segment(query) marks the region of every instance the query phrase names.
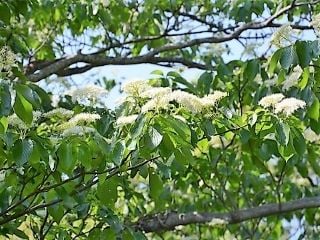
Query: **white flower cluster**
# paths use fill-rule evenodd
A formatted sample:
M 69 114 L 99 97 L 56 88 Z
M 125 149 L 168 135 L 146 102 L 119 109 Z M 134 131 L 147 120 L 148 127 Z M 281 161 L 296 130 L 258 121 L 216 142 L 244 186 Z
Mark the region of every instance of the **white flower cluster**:
M 169 101 L 175 101 L 181 105 L 186 108 L 193 113 L 196 113 L 201 111 L 203 107 L 203 106 L 202 102 L 200 98 L 190 93 L 189 93 L 179 90 L 175 91 L 174 91 L 169 95 L 168 96 Z
M 13 115 L 8 116 L 8 124 L 12 126 L 19 128 L 17 129 L 26 130 L 30 128 L 26 125 L 26 123 L 21 120 L 16 114 L 11 114 Z
M 70 118 L 74 115 L 74 111 L 63 108 L 58 108 L 54 109 L 48 112 L 43 114 L 43 117 L 48 118 L 56 117 L 61 118 Z
M 311 128 L 306 128 L 303 134 L 303 135 L 306 140 L 310 142 L 316 142 L 320 141 L 320 135 L 316 134 Z
M 68 96 L 69 94 L 72 98 L 73 103 L 74 102 L 79 101 L 79 102 L 88 101 L 96 102 L 98 98 L 107 94 L 108 92 L 106 89 L 99 86 L 93 85 L 86 85 L 86 86 L 76 89 L 73 90 L 67 93 Z
M 278 47 L 283 47 L 283 41 L 290 41 L 290 36 L 293 30 L 290 25 L 284 25 L 282 26 L 276 30 L 276 32 L 272 35 L 271 39 L 271 43 Z
M 143 98 L 151 98 L 160 97 L 171 93 L 172 92 L 171 88 L 167 87 L 152 87 L 142 92 L 140 96 Z
M 82 136 L 89 133 L 95 133 L 96 131 L 96 129 L 91 127 L 83 126 L 74 126 L 64 130 L 62 134 L 63 137 L 69 137 L 67 136 L 77 135 Z
M 31 124 L 29 125 L 28 125 L 15 114 L 8 116 L 8 124 L 12 126 L 16 127 L 21 130 L 27 130 L 31 127 L 36 125 L 36 123 L 42 115 L 43 114 L 39 111 L 33 111 L 33 119 Z
M 277 114 L 282 113 L 288 116 L 292 115 L 294 112 L 300 108 L 303 108 L 307 105 L 304 101 L 297 99 L 293 97 L 289 98 L 284 98 L 283 94 L 278 93 L 277 94 L 273 94 L 262 98 L 259 102 L 258 104 L 264 107 L 272 107 L 275 113 Z
M 290 98 L 286 98 L 284 99 L 280 102 L 275 105 L 275 113 L 282 113 L 288 116 L 292 115 L 294 112 L 300 108 L 304 108 L 306 105 L 307 104 L 303 101 L 292 97 Z
M 319 36 L 320 32 L 320 14 L 319 14 L 315 16 L 313 16 L 313 21 L 312 19 L 311 25 Z
M 138 117 L 138 115 L 137 114 L 133 114 L 133 115 L 126 116 L 122 116 L 117 119 L 116 124 L 118 126 L 120 126 L 134 123 L 135 121 Z
M 224 137 L 216 136 L 212 136 L 209 142 L 208 142 L 210 147 L 215 148 L 222 148 L 226 147 L 226 144 L 227 146 L 229 142 Z
M 282 89 L 285 91 L 289 90 L 291 87 L 296 85 L 297 84 L 300 77 L 303 71 L 301 67 L 300 66 L 296 66 L 293 70 L 293 71 L 289 76 L 282 84 L 283 85 Z
M 190 93 L 179 90 L 173 91 L 169 91 L 166 89 L 162 89 L 161 91 L 157 91 L 163 93 L 157 95 L 149 100 L 142 108 L 142 113 L 144 113 L 151 110 L 166 109 L 171 101 L 175 101 L 176 102 L 187 109 L 193 113 L 198 113 L 205 109 L 216 105 L 223 97 L 227 96 L 227 93 L 219 91 L 216 91 L 212 94 L 210 94 L 202 98 L 197 97 L 197 96 Z M 157 92 L 156 88 L 153 88 L 152 91 Z
M 124 84 L 122 88 L 123 92 L 131 96 L 137 97 L 141 96 L 141 93 L 149 89 L 150 87 L 147 83 L 146 81 L 142 80 L 134 80 Z
M 220 218 L 212 218 L 212 219 L 208 224 L 209 226 L 224 225 L 228 224 L 228 221 L 224 219 Z
M 0 72 L 5 72 L 9 74 L 9 75 L 11 74 L 11 70 L 12 68 L 15 64 L 16 59 L 16 55 L 12 52 L 8 46 L 5 46 L 0 49 Z
M 83 126 L 84 124 L 88 124 L 92 123 L 101 118 L 99 114 L 83 113 L 79 113 L 73 117 L 67 122 L 62 124 L 57 128 L 60 130 L 64 130 L 77 126 Z
M 205 107 L 210 107 L 215 105 L 223 98 L 229 95 L 225 92 L 219 91 L 214 91 L 213 94 L 210 94 L 206 96 L 201 99 L 202 105 Z
M 277 94 L 274 94 L 264 97 L 260 100 L 258 104 L 266 108 L 269 107 L 273 107 L 278 103 L 284 98 L 286 97 L 284 95 L 280 93 L 275 93 Z

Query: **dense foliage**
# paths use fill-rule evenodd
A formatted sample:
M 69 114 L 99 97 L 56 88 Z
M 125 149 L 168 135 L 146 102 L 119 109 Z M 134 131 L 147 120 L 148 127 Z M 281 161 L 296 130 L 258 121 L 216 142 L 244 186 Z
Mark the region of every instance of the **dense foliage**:
M 0 75 L 0 234 L 9 238 L 15 236 L 24 239 L 218 239 L 277 239 L 298 229 L 299 235 L 310 237 L 319 235 L 319 223 L 320 131 L 320 41 L 297 40 L 291 36 L 293 29 L 314 29 L 317 34 L 320 29 L 317 2 L 283 1 L 283 6 L 276 7 L 274 1 L 233 1 L 229 9 L 224 1 L 42 1 L 30 0 L 0 2 L 1 32 Z M 103 100 L 108 91 L 103 87 L 89 85 L 67 93 L 54 103 L 51 93 L 39 87 L 36 82 L 51 75 L 66 76 L 84 72 L 96 66 L 134 63 L 181 64 L 206 70 L 194 81 L 185 80 L 177 71 L 166 72 L 156 71 L 148 81 L 132 81 L 123 86 L 124 98 L 115 110 L 106 109 Z M 242 32 L 251 29 L 258 29 L 262 35 L 246 34 L 246 47 L 254 41 L 264 40 L 269 27 L 280 27 L 271 40 L 277 46 L 271 54 L 246 60 L 235 60 L 225 63 L 222 57 L 204 49 L 202 44 L 226 42 L 233 39 L 241 40 Z M 202 30 L 196 33 L 191 30 L 183 34 L 179 31 L 187 28 L 184 17 L 201 24 Z M 275 20 L 284 15 L 291 21 L 292 25 L 283 25 Z M 69 57 L 67 52 L 85 46 L 86 53 L 79 51 Z M 174 39 L 174 34 L 185 36 L 183 44 Z M 298 223 L 285 228 L 285 223 L 293 219 Z M 271 13 L 269 19 L 260 20 L 265 12 Z M 217 35 L 202 36 L 203 32 Z M 86 40 L 77 42 L 84 35 Z M 73 39 L 65 43 L 64 38 Z

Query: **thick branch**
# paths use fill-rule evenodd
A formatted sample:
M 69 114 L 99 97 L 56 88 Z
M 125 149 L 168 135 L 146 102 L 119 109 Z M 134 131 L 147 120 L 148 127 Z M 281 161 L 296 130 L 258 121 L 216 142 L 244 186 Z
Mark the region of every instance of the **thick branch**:
M 146 232 L 155 232 L 171 230 L 180 225 L 197 224 L 233 224 L 238 223 L 257 218 L 261 218 L 266 217 L 273 215 L 278 215 L 298 210 L 312 208 L 316 208 L 320 207 L 320 196 L 316 197 L 309 197 L 284 203 L 278 204 L 280 203 L 267 204 L 260 206 L 252 208 L 226 213 L 199 213 L 195 212 L 185 213 L 179 213 L 175 212 L 167 213 L 163 213 L 152 216 L 148 216 L 140 219 L 134 226 L 137 229 Z

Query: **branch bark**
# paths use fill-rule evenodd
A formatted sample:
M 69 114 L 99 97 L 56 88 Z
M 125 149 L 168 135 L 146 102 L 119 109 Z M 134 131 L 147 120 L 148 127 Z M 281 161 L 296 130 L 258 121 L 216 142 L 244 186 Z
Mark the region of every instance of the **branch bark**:
M 196 212 L 182 213 L 173 212 L 167 213 L 161 213 L 156 215 L 143 217 L 137 222 L 133 224 L 133 228 L 146 232 L 158 232 L 172 230 L 176 227 L 181 225 L 198 224 L 209 224 L 213 225 L 222 224 L 234 224 L 253 219 L 266 217 L 274 215 L 278 215 L 304 209 L 320 207 L 320 196 L 315 197 L 308 197 L 283 203 L 274 203 L 262 205 L 262 206 L 225 213 L 200 213 Z

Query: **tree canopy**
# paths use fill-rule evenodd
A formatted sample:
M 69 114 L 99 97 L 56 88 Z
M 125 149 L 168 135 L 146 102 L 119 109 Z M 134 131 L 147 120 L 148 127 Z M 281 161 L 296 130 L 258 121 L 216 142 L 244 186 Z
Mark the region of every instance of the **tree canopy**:
M 320 0 L 275 0 L 161 0 L 157 1 L 79 0 L 7 0 L 0 3 L 0 235 L 6 238 L 35 239 L 241 239 L 314 238 L 319 235 L 320 179 L 320 39 Z M 56 101 L 52 93 L 40 87 L 39 83 L 81 74 L 97 67 L 112 65 L 130 65 L 148 63 L 160 66 L 193 68 L 204 70 L 197 80 L 185 79 L 178 70 L 153 72 L 149 80 L 135 80 L 122 85 L 124 97 L 115 109 L 105 107 L 105 97 L 114 84 L 106 80 L 101 86 L 91 84 L 67 92 Z M 230 61 L 225 59 L 236 53 L 241 57 Z

